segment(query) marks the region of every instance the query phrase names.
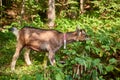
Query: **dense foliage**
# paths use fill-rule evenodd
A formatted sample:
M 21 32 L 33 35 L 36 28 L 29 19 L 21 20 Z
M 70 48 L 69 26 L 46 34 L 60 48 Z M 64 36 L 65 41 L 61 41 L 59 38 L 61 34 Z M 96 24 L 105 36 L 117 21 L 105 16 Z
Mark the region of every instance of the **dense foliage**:
M 86 0 L 86 4 L 92 6 L 87 10 L 86 10 L 84 14 L 80 14 L 79 11 L 79 1 L 73 0 L 69 0 L 65 2 L 60 1 L 56 0 L 56 6 L 57 8 L 61 8 L 59 13 L 56 8 L 56 12 L 57 16 L 55 21 L 56 25 L 55 29 L 60 31 L 63 32 L 74 31 L 76 27 L 77 26 L 81 26 L 79 27 L 85 29 L 90 38 L 91 39 L 87 41 L 82 43 L 83 42 L 78 42 L 72 43 L 67 45 L 67 49 L 62 48 L 57 52 L 55 57 L 57 62 L 57 66 L 51 66 L 48 61 L 48 65 L 45 69 L 43 63 L 46 57 L 44 57 L 46 53 L 32 51 L 30 55 L 33 65 L 27 67 L 24 61 L 23 56 L 24 50 L 21 54 L 19 59 L 18 59 L 15 72 L 11 72 L 10 67 L 11 60 L 13 55 L 15 51 L 16 38 L 15 37 L 12 33 L 7 30 L 15 25 L 17 28 L 21 28 L 25 25 L 27 25 L 39 28 L 47 28 L 46 23 L 45 25 L 46 19 L 47 18 L 40 15 L 36 13 L 40 11 L 39 10 L 44 13 L 46 9 L 46 8 L 45 4 L 47 3 L 43 0 L 39 0 L 44 4 L 34 2 L 38 0 L 26 0 L 26 14 L 30 13 L 30 15 L 35 14 L 35 18 L 30 22 L 23 20 L 23 26 L 18 22 L 13 20 L 13 22 L 9 25 L 5 26 L 5 30 L 4 28 L 0 33 L 0 80 L 11 80 L 11 79 L 15 80 L 19 79 L 20 80 L 120 80 L 120 76 L 119 78 L 120 72 L 120 17 L 120 4 L 119 0 Z M 18 0 L 14 3 L 22 3 Z M 30 9 L 33 10 L 29 13 Z M 64 5 L 61 4 L 63 3 Z

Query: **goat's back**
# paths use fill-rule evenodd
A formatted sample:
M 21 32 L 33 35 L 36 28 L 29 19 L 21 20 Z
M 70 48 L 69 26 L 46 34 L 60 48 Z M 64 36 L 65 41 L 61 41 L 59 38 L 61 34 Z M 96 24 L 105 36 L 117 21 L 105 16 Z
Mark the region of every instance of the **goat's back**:
M 28 27 L 24 27 L 26 28 L 22 28 L 19 32 L 19 40 L 22 44 L 35 50 L 39 51 L 39 49 L 46 49 L 46 46 L 50 45 L 51 47 L 51 45 L 56 46 L 59 44 L 61 39 L 62 35 L 61 36 L 62 33 L 58 31 L 50 29 L 51 30 L 44 29 L 40 29 Z

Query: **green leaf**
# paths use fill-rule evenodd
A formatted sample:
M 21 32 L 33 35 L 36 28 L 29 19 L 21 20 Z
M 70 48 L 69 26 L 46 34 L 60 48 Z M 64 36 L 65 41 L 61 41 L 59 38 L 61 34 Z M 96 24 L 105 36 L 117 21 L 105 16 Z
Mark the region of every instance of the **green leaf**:
M 94 47 L 93 47 L 96 54 L 99 54 L 100 50 L 100 48 Z
M 95 66 L 99 65 L 100 61 L 100 59 L 95 59 L 93 62 L 93 66 Z
M 98 65 L 98 69 L 100 72 L 101 75 L 103 72 L 103 65 L 101 64 Z
M 109 72 L 114 70 L 114 66 L 113 65 L 109 65 L 106 67 L 106 71 Z
M 92 73 L 92 79 L 95 80 L 97 79 L 97 74 L 98 76 L 97 70 L 93 70 Z
M 81 65 L 85 65 L 85 60 L 77 57 L 76 59 L 75 57 L 75 61 Z
M 110 50 L 110 46 L 106 45 L 103 45 L 102 48 L 104 48 L 106 50 Z
M 41 74 L 36 74 L 36 80 L 44 80 L 43 77 L 43 75 Z
M 73 76 L 67 75 L 66 76 L 65 80 L 73 80 L 72 77 Z
M 55 75 L 56 79 L 57 80 L 64 80 L 61 74 L 59 73 Z
M 100 50 L 99 57 L 103 57 L 104 54 L 102 50 Z
M 110 64 L 114 64 L 117 63 L 117 60 L 114 58 L 110 59 L 109 62 Z
M 85 49 L 89 51 L 90 51 L 90 46 L 86 46 Z
M 114 52 L 115 54 L 117 49 L 116 47 L 115 47 L 111 47 L 111 48 Z

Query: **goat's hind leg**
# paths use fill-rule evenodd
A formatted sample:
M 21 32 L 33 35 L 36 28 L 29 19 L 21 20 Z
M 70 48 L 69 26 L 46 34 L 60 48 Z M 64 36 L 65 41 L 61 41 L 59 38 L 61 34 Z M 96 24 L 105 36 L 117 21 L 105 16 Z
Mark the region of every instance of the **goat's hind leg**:
M 11 66 L 11 70 L 14 71 L 15 69 L 16 62 L 19 56 L 21 49 L 22 51 L 23 46 L 19 41 L 16 46 L 16 50 L 14 55 L 13 56 Z
M 56 61 L 55 63 L 55 59 L 54 56 L 55 58 L 55 53 L 54 53 L 51 51 L 50 50 L 48 57 L 51 64 L 51 65 L 55 65 Z
M 27 65 L 31 65 L 32 64 L 30 60 L 29 53 L 30 53 L 30 49 L 26 48 L 26 50 L 24 54 L 24 58 Z

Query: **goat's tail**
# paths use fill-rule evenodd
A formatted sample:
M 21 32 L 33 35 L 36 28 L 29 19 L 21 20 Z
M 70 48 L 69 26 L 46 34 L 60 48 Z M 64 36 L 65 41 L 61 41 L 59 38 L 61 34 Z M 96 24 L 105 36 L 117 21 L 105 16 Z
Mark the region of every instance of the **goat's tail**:
M 11 31 L 12 31 L 15 36 L 18 37 L 18 34 L 19 30 L 15 27 L 13 27 L 8 30 Z

